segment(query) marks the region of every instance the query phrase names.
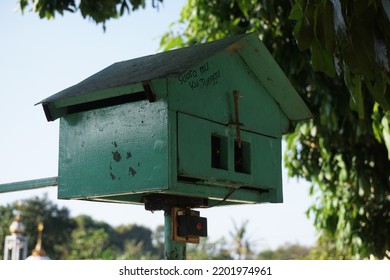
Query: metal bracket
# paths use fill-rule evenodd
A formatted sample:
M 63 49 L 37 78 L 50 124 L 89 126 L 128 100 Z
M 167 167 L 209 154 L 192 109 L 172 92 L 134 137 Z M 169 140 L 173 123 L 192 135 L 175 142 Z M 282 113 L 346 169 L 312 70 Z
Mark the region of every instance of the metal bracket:
M 183 196 L 178 196 L 162 194 L 151 194 L 143 197 L 143 202 L 145 205 L 145 209 L 149 211 L 157 211 L 170 209 L 174 207 L 187 208 L 198 208 L 203 207 L 208 205 L 208 198 L 187 197 Z
M 200 236 L 207 237 L 207 219 L 203 217 L 200 217 L 200 212 L 186 208 L 181 208 L 175 207 L 171 209 L 172 221 L 172 235 L 171 239 L 178 242 L 195 243 L 195 244 L 199 243 Z

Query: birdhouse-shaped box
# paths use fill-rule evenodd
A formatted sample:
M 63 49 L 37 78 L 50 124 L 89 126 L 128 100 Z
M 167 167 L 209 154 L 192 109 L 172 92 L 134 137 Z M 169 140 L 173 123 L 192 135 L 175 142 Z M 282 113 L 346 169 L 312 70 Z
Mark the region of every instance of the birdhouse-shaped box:
M 181 201 L 197 201 L 194 206 L 204 206 L 251 203 L 282 202 L 281 145 L 281 135 L 287 132 L 291 120 L 309 119 L 310 112 L 256 34 L 252 33 L 116 63 L 75 85 L 41 101 L 48 121 L 60 118 L 60 132 L 58 194 L 59 198 L 92 200 L 142 204 L 150 197 L 174 197 Z

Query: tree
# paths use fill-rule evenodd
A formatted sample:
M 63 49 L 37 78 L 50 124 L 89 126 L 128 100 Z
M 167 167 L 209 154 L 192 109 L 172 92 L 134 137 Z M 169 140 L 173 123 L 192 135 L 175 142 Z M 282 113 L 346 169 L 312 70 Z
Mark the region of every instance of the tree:
M 389 53 L 390 5 L 388 0 L 359 0 L 355 1 L 337 0 L 298 0 L 294 1 L 248 0 L 188 0 L 188 4 L 182 10 L 181 18 L 173 27 L 177 31 L 170 31 L 162 38 L 162 46 L 166 49 L 200 43 L 250 31 L 259 32 L 264 43 L 313 112 L 314 118 L 310 121 L 297 123 L 286 138 L 287 144 L 285 162 L 291 176 L 301 177 L 313 183 L 310 192 L 316 198 L 316 202 L 307 213 L 314 215 L 317 228 L 329 240 L 335 240 L 338 250 L 351 249 L 351 256 L 365 258 L 373 255 L 379 258 L 389 257 L 390 209 L 389 193 L 390 189 L 390 105 Z M 104 24 L 108 19 L 122 16 L 131 4 L 133 10 L 143 6 L 146 2 L 118 0 L 106 5 L 106 1 L 80 1 L 78 7 L 71 1 L 37 0 L 33 10 L 42 17 L 51 18 L 57 13 L 80 11 L 83 16 L 92 18 L 95 22 Z M 33 1 L 19 0 L 23 12 Z
M 162 46 L 166 49 L 215 40 L 231 35 L 254 31 L 259 32 L 264 43 L 313 112 L 314 118 L 309 121 L 297 123 L 286 138 L 287 144 L 285 163 L 291 176 L 302 177 L 313 183 L 310 192 L 316 198 L 316 202 L 307 213 L 314 215 L 316 227 L 322 235 L 335 242 L 339 251 L 350 248 L 354 257 L 368 258 L 371 254 L 380 258 L 389 257 L 390 207 L 388 198 L 390 189 L 389 132 L 390 113 L 386 105 L 389 97 L 388 91 L 388 70 L 381 63 L 385 65 L 384 53 L 379 51 L 379 59 L 375 60 L 376 68 L 356 55 L 352 58 L 345 56 L 347 49 L 342 49 L 342 43 L 335 51 L 337 63 L 325 69 L 323 64 L 329 64 L 331 53 L 324 57 L 322 43 L 327 43 L 328 37 L 322 38 L 317 28 L 332 33 L 325 28 L 334 28 L 334 25 L 320 25 L 321 20 L 333 22 L 333 16 L 339 13 L 338 7 L 333 9 L 334 13 L 322 13 L 321 9 L 326 1 L 299 1 L 293 7 L 289 1 L 271 1 L 267 0 L 251 1 L 223 1 L 189 0 L 187 5 L 183 8 L 180 20 L 174 25 L 175 31 L 169 31 L 162 39 Z M 315 7 L 310 7 L 310 11 L 316 11 L 309 26 L 318 38 L 312 40 L 308 48 L 298 47 L 294 34 L 301 34 L 302 22 L 309 20 L 304 16 L 298 17 L 300 5 L 315 3 Z M 379 1 L 368 1 L 381 13 L 389 14 Z M 345 31 L 355 30 L 356 19 L 345 25 Z M 360 74 L 349 63 L 360 63 L 364 73 Z M 367 77 L 374 77 L 378 70 L 384 78 L 367 81 Z M 370 86 L 378 89 L 374 94 L 365 94 Z M 385 45 L 389 46 L 388 35 L 382 35 Z M 390 34 L 387 22 L 385 23 L 383 33 Z M 349 47 L 354 47 L 360 43 L 354 39 Z M 329 71 L 333 67 L 337 70 L 334 75 Z M 298 22 L 295 28 L 290 18 Z M 372 24 L 364 27 L 359 24 L 360 28 L 371 28 Z M 376 16 L 373 12 L 365 16 Z M 367 76 L 371 70 L 376 73 Z M 364 95 L 364 102 L 358 99 Z M 339 1 L 330 1 L 336 5 Z M 370 31 L 363 30 L 365 35 Z M 359 12 L 355 9 L 350 12 Z M 349 1 L 355 3 L 362 1 Z M 337 68 L 341 63 L 343 67 Z
M 96 1 L 80 0 L 81 1 L 70 0 L 18 0 L 18 4 L 22 12 L 25 12 L 29 7 L 32 12 L 38 13 L 39 18 L 54 19 L 57 14 L 62 15 L 66 12 L 73 13 L 80 12 L 84 19 L 89 19 L 98 24 L 102 24 L 105 30 L 105 24 L 109 19 L 114 19 L 141 8 L 145 8 L 146 5 L 145 0 L 120 0 L 110 1 L 100 0 Z M 162 0 L 151 0 L 152 6 L 158 8 Z
M 305 259 L 310 260 L 345 260 L 353 258 L 352 251 L 351 247 L 345 247 L 340 250 L 336 246 L 335 242 L 327 236 L 321 236 L 317 241 L 316 246 L 310 249 L 310 251 L 305 257 Z
M 151 230 L 145 227 L 132 224 L 130 225 L 121 225 L 115 228 L 116 235 L 112 242 L 114 244 L 123 252 L 126 251 L 132 245 L 140 247 L 142 252 L 149 252 L 149 255 L 158 254 L 158 250 L 154 246 L 152 242 L 152 236 L 153 234 Z M 130 246 L 128 241 L 131 241 Z
M 330 1 L 320 0 L 315 1 L 297 0 L 294 5 L 290 14 L 290 18 L 296 21 L 294 32 L 300 50 L 310 49 L 312 65 L 314 70 L 323 72 L 332 77 L 343 75 L 344 80 L 349 89 L 351 97 L 350 102 L 351 108 L 359 113 L 360 118 L 364 118 L 365 110 L 365 101 L 367 92 L 385 110 L 390 110 L 390 80 L 388 76 L 390 71 L 389 57 L 390 33 L 390 1 L 384 0 L 356 1 L 334 0 Z
M 14 210 L 21 211 L 22 221 L 25 226 L 25 235 L 28 236 L 28 253 L 35 247 L 37 240 L 37 226 L 41 221 L 44 225 L 45 229 L 43 233 L 43 247 L 47 254 L 52 259 L 107 259 L 159 259 L 158 249 L 152 245 L 152 231 L 145 227 L 134 225 L 121 225 L 115 228 L 104 222 L 97 221 L 86 215 L 81 215 L 74 218 L 69 217 L 69 210 L 66 208 L 59 208 L 45 196 L 43 198 L 35 197 L 19 202 L 15 202 L 6 206 L 0 206 L 0 250 L 0 258 L 3 258 L 4 246 L 3 242 L 6 235 L 10 234 L 8 230 L 11 223 L 14 218 Z
M 236 259 L 253 259 L 254 257 L 253 248 L 254 242 L 247 237 L 247 227 L 248 221 L 244 221 L 239 227 L 235 222 L 233 222 L 234 228 L 232 232 L 230 232 L 231 237 L 232 239 L 232 243 L 233 245 L 231 249 L 231 255 Z
M 188 244 L 187 249 L 187 259 L 192 260 L 232 260 L 233 258 L 231 254 L 231 250 L 228 243 L 224 237 L 216 241 L 210 241 L 206 238 L 201 238 L 199 244 Z
M 257 259 L 262 260 L 299 260 L 306 259 L 309 254 L 311 250 L 309 247 L 300 245 L 298 244 L 291 244 L 287 243 L 286 245 L 280 246 L 275 250 L 266 250 L 262 251 L 258 254 Z
M 42 222 L 45 228 L 43 234 L 43 247 L 47 254 L 52 259 L 66 259 L 69 253 L 69 249 L 68 245 L 71 239 L 71 232 L 76 226 L 74 222 L 69 216 L 69 210 L 65 208 L 60 208 L 55 205 L 45 196 L 41 198 L 37 197 L 24 200 L 20 203 L 15 202 L 5 207 L 0 207 L 1 220 L 0 227 L 0 238 L 4 241 L 4 236 L 10 234 L 4 229 L 8 229 L 13 218 L 12 211 L 17 209 L 21 212 L 22 220 L 25 226 L 25 232 L 28 233 L 28 254 L 31 254 L 32 249 L 35 247 L 37 240 L 37 227 L 38 223 Z M 0 247 L 3 248 L 3 241 L 2 241 Z M 4 250 L 2 249 L 0 253 Z
M 70 250 L 69 259 L 115 259 L 115 250 L 111 244 L 110 236 L 114 235 L 114 232 L 111 226 L 103 222 L 98 222 L 94 220 L 90 217 L 85 215 L 79 215 L 75 219 L 77 226 L 73 231 L 71 236 L 72 238 L 70 246 Z
M 136 225 L 121 225 L 114 228 L 105 222 L 97 221 L 86 215 L 81 215 L 74 218 L 78 227 L 72 231 L 71 253 L 69 258 L 74 259 L 125 259 L 150 258 L 157 259 L 157 250 L 152 243 L 152 232 L 150 229 Z
M 230 240 L 226 240 L 224 237 L 216 241 L 212 242 L 205 238 L 200 239 L 200 244 L 188 246 L 187 258 L 197 260 L 230 260 L 237 259 L 242 260 L 255 259 L 255 242 L 248 237 L 248 233 L 247 228 L 248 221 L 244 221 L 238 226 L 233 220 L 233 225 L 234 227 L 232 231 L 230 231 Z

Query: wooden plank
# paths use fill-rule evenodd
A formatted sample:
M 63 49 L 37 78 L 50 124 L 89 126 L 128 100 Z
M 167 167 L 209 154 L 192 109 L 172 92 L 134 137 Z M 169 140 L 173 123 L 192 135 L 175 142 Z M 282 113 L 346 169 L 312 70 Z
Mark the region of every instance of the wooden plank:
M 161 99 L 153 103 L 146 100 L 68 115 L 61 119 L 60 128 L 59 169 L 59 180 L 58 197 L 68 199 L 73 198 L 78 199 L 96 197 L 118 196 L 130 193 L 153 192 L 168 189 L 168 121 L 167 102 Z
M 16 182 L 3 184 L 0 184 L 0 193 L 4 193 L 8 192 L 19 191 L 35 189 L 39 188 L 57 186 L 58 178 L 59 177 L 50 177 L 48 178 L 36 179 L 32 180 Z

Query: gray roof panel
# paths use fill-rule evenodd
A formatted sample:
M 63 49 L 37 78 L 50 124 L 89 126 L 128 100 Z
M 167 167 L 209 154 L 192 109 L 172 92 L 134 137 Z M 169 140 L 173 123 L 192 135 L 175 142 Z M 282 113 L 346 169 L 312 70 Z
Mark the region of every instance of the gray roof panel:
M 63 99 L 82 95 L 104 89 L 119 87 L 159 78 L 168 77 L 179 75 L 193 66 L 197 63 L 209 57 L 233 44 L 246 35 L 239 35 L 230 38 L 173 50 L 120 62 L 115 63 L 75 85 L 61 91 L 39 102 L 44 104 L 54 102 Z

